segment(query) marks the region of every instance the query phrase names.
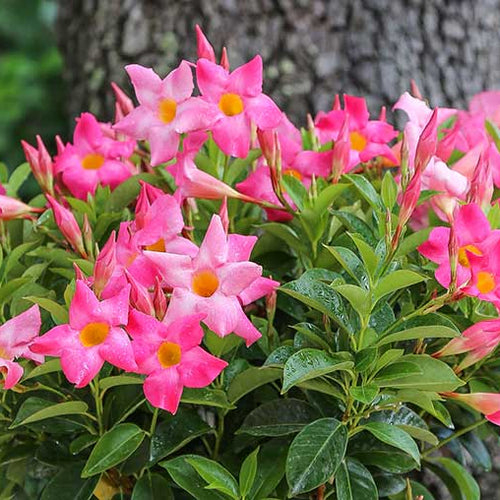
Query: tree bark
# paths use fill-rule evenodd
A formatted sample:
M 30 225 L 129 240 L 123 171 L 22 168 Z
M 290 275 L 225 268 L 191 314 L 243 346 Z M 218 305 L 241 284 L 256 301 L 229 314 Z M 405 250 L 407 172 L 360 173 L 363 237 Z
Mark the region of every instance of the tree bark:
M 109 85 L 110 79 L 126 86 L 128 80 L 122 67 L 131 62 L 153 67 L 163 75 L 176 66 L 181 58 L 196 60 L 195 23 L 200 24 L 218 52 L 223 45 L 227 46 L 232 67 L 236 67 L 258 53 L 264 58 L 265 89 L 296 122 L 304 123 L 306 113 L 330 108 L 335 93 L 347 93 L 366 96 L 373 113 L 382 105 L 392 105 L 401 93 L 409 88 L 410 78 L 415 79 L 425 96 L 434 105 L 464 106 L 473 93 L 500 86 L 500 0 L 244 0 L 189 1 L 185 0 L 60 0 L 58 32 L 62 52 L 66 62 L 66 76 L 69 87 L 69 111 L 74 115 L 88 109 L 104 118 L 111 118 L 112 96 Z

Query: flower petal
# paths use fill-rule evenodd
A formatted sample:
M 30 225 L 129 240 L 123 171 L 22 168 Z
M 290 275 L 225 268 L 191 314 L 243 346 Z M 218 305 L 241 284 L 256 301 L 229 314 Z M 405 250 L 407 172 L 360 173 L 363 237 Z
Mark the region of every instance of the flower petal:
M 182 61 L 178 67 L 169 73 L 161 83 L 161 96 L 165 98 L 171 98 L 177 102 L 186 100 L 191 96 L 194 88 L 192 71 L 188 62 Z
M 193 264 L 196 269 L 215 268 L 226 262 L 228 257 L 228 247 L 227 236 L 220 218 L 218 215 L 213 215 L 197 256 L 195 258 Z
M 76 388 L 80 388 L 85 386 L 98 374 L 104 363 L 104 359 L 100 356 L 98 347 L 85 348 L 83 346 L 79 348 L 68 349 L 62 350 L 61 359 L 61 363 L 62 369 L 66 377 L 70 382 L 75 384 Z
M 176 367 L 160 370 L 149 375 L 144 382 L 144 393 L 149 402 L 154 406 L 165 410 L 175 414 L 178 408 L 183 389 L 183 386 Z
M 18 363 L 8 360 L 4 359 L 0 357 L 0 375 L 3 370 L 5 372 L 4 377 L 3 388 L 7 390 L 10 389 L 16 385 L 22 377 L 24 372 L 23 368 Z
M 155 108 L 161 90 L 162 82 L 159 76 L 154 72 L 152 68 L 147 68 L 136 64 L 126 65 L 125 67 L 134 87 L 137 98 L 140 104 L 146 105 L 151 108 Z
M 182 384 L 187 387 L 194 388 L 200 388 L 205 387 L 211 383 L 229 363 L 212 355 L 207 352 L 200 347 L 195 347 L 182 354 L 181 363 L 179 368 Z
M 257 55 L 253 59 L 234 70 L 229 76 L 227 88 L 228 91 L 242 96 L 256 97 L 262 92 L 262 79 L 263 65 L 261 56 Z

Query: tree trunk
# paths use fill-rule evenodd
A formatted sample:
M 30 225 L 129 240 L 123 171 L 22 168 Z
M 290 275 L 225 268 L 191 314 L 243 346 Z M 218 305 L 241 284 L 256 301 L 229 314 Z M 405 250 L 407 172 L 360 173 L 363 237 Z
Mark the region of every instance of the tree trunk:
M 336 92 L 367 96 L 371 111 L 376 113 L 381 105 L 392 105 L 401 93 L 409 88 L 410 78 L 415 79 L 424 95 L 434 105 L 465 106 L 472 94 L 488 88 L 500 87 L 500 0 L 244 0 L 189 1 L 185 0 L 61 0 L 58 25 L 60 45 L 66 64 L 66 75 L 69 88 L 69 110 L 73 116 L 87 109 L 108 120 L 112 115 L 112 94 L 108 83 L 112 80 L 129 88 L 123 66 L 133 62 L 152 67 L 164 75 L 183 59 L 196 60 L 195 23 L 200 24 L 218 52 L 223 45 L 227 46 L 232 67 L 236 67 L 258 53 L 263 56 L 265 71 L 264 88 L 296 123 L 304 124 L 306 113 L 330 108 Z

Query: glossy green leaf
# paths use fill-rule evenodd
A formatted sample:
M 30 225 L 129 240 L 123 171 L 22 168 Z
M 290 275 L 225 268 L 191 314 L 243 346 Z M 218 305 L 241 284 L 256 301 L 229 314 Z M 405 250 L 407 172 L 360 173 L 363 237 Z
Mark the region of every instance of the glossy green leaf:
M 247 456 L 243 462 L 240 469 L 239 480 L 239 493 L 242 498 L 246 498 L 251 489 L 256 476 L 257 471 L 258 459 L 259 448 L 257 448 Z
M 106 390 L 115 387 L 123 385 L 139 385 L 144 383 L 144 379 L 141 377 L 129 375 L 120 375 L 116 376 L 112 376 L 103 378 L 99 380 L 99 386 L 102 390 Z
M 355 387 L 351 387 L 349 391 L 350 395 L 356 400 L 361 402 L 367 404 L 371 403 L 379 393 L 379 387 L 375 384 L 368 384 L 363 386 Z
M 417 498 L 422 497 L 422 500 L 435 500 L 434 496 L 422 485 L 416 481 L 410 480 L 410 484 L 411 492 L 413 498 Z M 397 494 L 389 496 L 390 500 L 408 500 L 407 492 L 406 487 L 404 490 Z
M 379 372 L 374 380 L 377 385 L 381 387 L 390 386 L 392 381 L 416 375 L 422 374 L 422 369 L 417 364 L 406 361 L 398 361 L 388 365 Z
M 229 471 L 217 462 L 201 456 L 192 455 L 185 458 L 187 463 L 192 466 L 201 477 L 208 484 L 205 488 L 212 490 L 217 490 L 235 499 L 239 497 L 238 492 L 238 486 L 234 477 Z
M 271 367 L 265 367 L 259 368 L 255 367 L 251 367 L 236 376 L 232 381 L 228 389 L 227 394 L 228 398 L 231 403 L 234 403 L 247 394 L 261 386 L 274 381 L 281 377 L 282 369 Z
M 349 234 L 349 235 L 355 244 L 359 252 L 364 263 L 366 268 L 371 276 L 373 276 L 378 266 L 379 262 L 379 258 L 376 254 L 373 248 L 369 245 L 361 238 L 354 234 Z
M 181 408 L 175 415 L 166 415 L 163 420 L 157 426 L 155 432 L 151 438 L 149 463 L 155 463 L 185 446 L 189 442 L 199 437 L 212 431 L 209 425 L 202 420 L 196 412 Z
M 342 178 L 348 179 L 355 187 L 359 193 L 372 208 L 377 211 L 383 211 L 384 209 L 383 205 L 378 193 L 376 191 L 370 181 L 363 176 L 359 174 L 345 174 Z
M 82 477 L 90 477 L 105 471 L 117 465 L 125 460 L 139 447 L 145 436 L 145 432 L 135 424 L 129 423 L 122 423 L 117 425 L 107 432 L 101 437 L 92 451 L 86 463 L 82 473 Z
M 190 458 L 201 458 L 195 455 L 184 455 L 168 461 L 161 462 L 160 465 L 166 469 L 175 483 L 181 488 L 193 496 L 197 500 L 227 500 L 227 496 L 217 491 L 206 489 L 207 483 L 187 461 Z
M 265 403 L 251 411 L 246 417 L 237 433 L 243 433 L 255 436 L 281 436 L 297 432 L 318 417 L 318 413 L 311 405 L 304 401 L 296 399 L 290 398 L 288 399 L 278 399 Z
M 74 463 L 60 470 L 47 484 L 43 490 L 40 500 L 88 500 L 93 498 L 93 492 L 99 480 L 99 476 L 82 480 L 81 475 L 83 463 Z
M 411 436 L 403 430 L 390 424 L 383 422 L 369 422 L 362 425 L 363 429 L 368 431 L 378 439 L 383 442 L 407 453 L 420 465 L 420 452 L 417 445 Z
M 378 283 L 374 290 L 375 301 L 379 300 L 386 295 L 403 288 L 406 288 L 427 279 L 427 278 L 413 271 L 407 270 L 397 270 L 383 277 Z
M 307 191 L 303 183 L 292 175 L 288 175 L 285 173 L 282 177 L 282 182 L 286 191 L 299 210 L 303 210 L 304 206 L 304 201 L 307 196 Z
M 392 211 L 397 199 L 398 187 L 391 172 L 387 171 L 384 176 L 382 180 L 381 189 L 381 195 L 382 201 L 387 208 Z
M 87 404 L 81 401 L 75 401 L 53 404 L 45 408 L 39 409 L 28 415 L 23 412 L 23 408 L 29 400 L 26 400 L 21 407 L 13 423 L 10 427 L 12 429 L 24 425 L 46 419 L 67 415 L 84 414 L 88 408 Z
M 283 374 L 283 384 L 282 393 L 284 393 L 294 386 L 308 380 L 316 378 L 338 370 L 343 370 L 352 368 L 354 364 L 349 358 L 339 353 L 330 355 L 320 349 L 306 348 L 292 355 L 285 363 Z
M 322 418 L 305 427 L 293 440 L 288 453 L 286 468 L 286 475 L 291 495 L 295 495 L 310 491 L 327 482 L 335 473 L 344 457 L 348 440 L 346 427 L 340 422 L 333 418 Z
M 388 366 L 381 371 L 376 377 L 375 382 L 380 387 L 414 388 L 426 391 L 445 392 L 452 391 L 465 384 L 456 375 L 452 369 L 446 363 L 427 355 L 408 355 L 401 358 L 401 361 Z M 409 363 L 413 364 L 422 372 L 418 374 L 407 374 L 402 378 L 393 377 L 383 380 L 383 374 L 396 365 L 400 366 Z
M 369 288 L 370 280 L 363 264 L 356 254 L 347 248 L 339 246 L 326 246 L 328 250 L 343 268 L 358 284 L 367 289 Z
M 181 402 L 191 404 L 216 407 L 228 409 L 234 408 L 234 406 L 229 402 L 225 392 L 221 390 L 206 387 L 197 389 L 191 388 L 184 388 L 183 393 L 181 398 Z
M 453 500 L 480 500 L 480 490 L 478 484 L 469 472 L 461 465 L 452 459 L 444 457 L 439 457 L 428 462 L 427 466 L 443 480 L 451 493 Z
M 174 500 L 174 496 L 167 480 L 159 474 L 147 472 L 136 483 L 133 490 L 131 500 L 153 500 L 157 499 L 166 500 Z
M 347 284 L 342 284 L 331 287 L 336 291 L 346 298 L 354 309 L 360 316 L 362 318 L 366 317 L 371 312 L 371 295 L 369 291 L 355 285 Z
M 347 458 L 340 465 L 335 475 L 335 483 L 337 496 L 337 500 L 378 500 L 378 495 L 377 488 L 373 478 L 369 470 L 356 460 Z
M 38 305 L 49 312 L 50 312 L 56 324 L 63 324 L 68 323 L 69 318 L 67 309 L 54 301 L 44 297 L 37 297 L 29 296 L 24 298 Z
M 71 454 L 75 455 L 86 449 L 92 445 L 98 440 L 98 436 L 93 434 L 82 434 L 76 438 L 70 443 L 69 450 Z
M 317 197 L 313 202 L 312 208 L 317 214 L 321 215 L 325 213 L 326 211 L 336 199 L 346 188 L 347 184 L 336 183 L 338 184 L 331 184 L 321 191 Z
M 36 367 L 32 370 L 25 376 L 23 380 L 27 380 L 51 373 L 58 372 L 62 370 L 60 362 L 60 358 L 55 358 L 46 361 L 42 364 Z
M 385 335 L 375 344 L 379 346 L 395 342 L 417 339 L 432 338 L 451 338 L 461 335 L 457 331 L 445 326 L 438 326 L 431 325 L 427 326 L 417 327 Z

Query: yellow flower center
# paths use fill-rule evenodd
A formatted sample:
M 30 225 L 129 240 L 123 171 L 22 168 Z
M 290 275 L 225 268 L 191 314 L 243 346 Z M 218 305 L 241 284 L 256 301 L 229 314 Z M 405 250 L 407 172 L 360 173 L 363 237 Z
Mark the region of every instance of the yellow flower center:
M 350 133 L 350 141 L 351 149 L 358 151 L 363 151 L 367 144 L 367 141 L 365 137 L 360 133 L 356 131 L 354 131 Z
M 81 164 L 84 169 L 89 170 L 96 170 L 102 167 L 105 161 L 105 159 L 103 155 L 95 153 L 89 153 L 82 159 Z
M 5 359 L 9 359 L 9 357 L 6 350 L 0 347 L 0 358 Z
M 470 263 L 467 255 L 467 251 L 477 256 L 482 256 L 483 254 L 476 246 L 472 245 L 465 245 L 467 246 L 460 247 L 458 253 L 458 262 L 463 266 L 468 268 L 470 267 Z
M 298 171 L 294 169 L 287 169 L 283 171 L 284 175 L 289 175 L 301 181 L 303 177 L 301 173 Z
M 477 274 L 477 287 L 480 293 L 486 294 L 492 291 L 496 287 L 495 279 L 492 273 L 482 271 Z
M 192 288 L 193 292 L 200 296 L 205 297 L 209 297 L 213 295 L 219 286 L 219 281 L 215 273 L 209 270 L 205 270 L 197 273 L 193 276 L 192 283 Z
M 176 115 L 177 103 L 172 99 L 163 99 L 159 102 L 158 109 L 158 113 L 160 120 L 167 124 L 173 121 Z
M 169 342 L 163 342 L 158 349 L 157 356 L 160 363 L 163 368 L 166 368 L 177 365 L 181 359 L 181 349 L 179 345 L 175 343 Z
M 243 102 L 239 95 L 231 93 L 227 93 L 222 95 L 219 101 L 219 107 L 223 113 L 227 116 L 234 116 L 239 114 L 244 111 L 244 107 Z
M 164 252 L 166 251 L 164 239 L 159 239 L 158 241 L 150 245 L 145 246 L 146 250 L 160 252 Z
M 109 325 L 105 323 L 97 322 L 93 323 L 89 323 L 80 331 L 79 338 L 81 342 L 84 347 L 92 347 L 103 343 L 106 339 L 109 333 Z

